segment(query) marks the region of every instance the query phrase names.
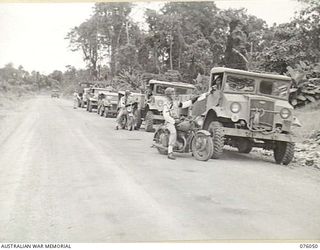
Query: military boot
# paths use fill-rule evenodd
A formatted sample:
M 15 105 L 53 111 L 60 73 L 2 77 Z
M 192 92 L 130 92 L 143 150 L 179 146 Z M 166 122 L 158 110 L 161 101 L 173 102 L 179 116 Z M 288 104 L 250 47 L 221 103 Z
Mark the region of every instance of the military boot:
M 169 153 L 168 155 L 168 159 L 175 160 L 177 158 L 172 154 L 174 153 Z

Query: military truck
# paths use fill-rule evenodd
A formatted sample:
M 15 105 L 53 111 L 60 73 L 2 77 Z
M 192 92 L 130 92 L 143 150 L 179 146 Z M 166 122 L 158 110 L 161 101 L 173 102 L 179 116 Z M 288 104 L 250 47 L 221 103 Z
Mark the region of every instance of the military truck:
M 291 82 L 291 78 L 279 75 L 250 72 L 246 71 L 219 67 L 211 69 L 209 86 L 212 91 L 204 101 L 195 103 L 192 109 L 193 116 L 202 116 L 203 128 L 211 133 L 213 139 L 214 149 L 213 158 L 218 158 L 222 155 L 224 145 L 229 145 L 238 148 L 239 153 L 249 153 L 253 147 L 258 147 L 270 150 L 273 150 L 276 163 L 286 165 L 290 163 L 294 156 L 294 142 L 291 129 L 294 125 L 298 125 L 297 119 L 293 117 L 293 108 L 288 101 Z
M 179 82 L 171 82 L 154 80 L 150 80 L 146 87 L 144 98 L 144 104 L 141 109 L 141 117 L 145 122 L 145 130 L 148 132 L 154 132 L 153 125 L 157 123 L 163 123 L 164 119 L 162 114 L 164 102 L 166 101 L 166 97 L 164 96 L 164 92 L 166 88 L 171 87 L 175 89 L 177 101 L 182 101 L 189 100 L 195 90 L 195 86 L 191 84 Z M 184 109 L 180 109 L 179 113 L 187 115 L 188 110 Z
M 95 87 L 91 87 L 88 92 L 88 95 L 86 96 L 87 106 L 86 110 L 90 112 L 92 112 L 93 109 L 97 109 L 98 107 L 98 98 L 99 94 L 103 93 L 107 93 L 111 92 L 109 90 L 105 88 Z
M 118 100 L 118 93 L 110 92 L 104 93 L 106 92 L 102 93 L 101 93 L 98 98 L 98 105 L 97 112 L 100 116 L 109 117 L 115 117 L 117 116 Z

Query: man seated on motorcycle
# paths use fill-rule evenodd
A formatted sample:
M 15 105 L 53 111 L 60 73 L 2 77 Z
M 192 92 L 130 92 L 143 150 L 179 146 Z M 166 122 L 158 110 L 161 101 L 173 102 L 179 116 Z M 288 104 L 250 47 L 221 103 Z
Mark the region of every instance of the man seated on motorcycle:
M 129 103 L 129 97 L 131 93 L 129 90 L 126 90 L 124 96 L 122 96 L 119 102 L 119 111 L 116 120 L 116 128 L 114 129 L 118 130 L 120 125 L 121 128 L 120 122 L 122 116 L 127 114 L 127 112 L 126 108 Z
M 168 156 L 169 159 L 174 160 L 176 159 L 174 155 L 173 154 L 173 148 L 176 142 L 177 137 L 177 133 L 175 125 L 179 120 L 178 114 L 177 112 L 177 108 L 187 108 L 197 101 L 201 101 L 207 97 L 208 93 L 205 93 L 201 95 L 199 95 L 189 100 L 184 102 L 180 102 L 176 107 L 174 104 L 174 100 L 173 100 L 175 93 L 175 92 L 174 88 L 169 87 L 165 89 L 165 95 L 167 98 L 166 102 L 164 103 L 163 110 L 163 114 L 165 121 L 166 128 L 168 129 L 170 133 L 169 137 Z

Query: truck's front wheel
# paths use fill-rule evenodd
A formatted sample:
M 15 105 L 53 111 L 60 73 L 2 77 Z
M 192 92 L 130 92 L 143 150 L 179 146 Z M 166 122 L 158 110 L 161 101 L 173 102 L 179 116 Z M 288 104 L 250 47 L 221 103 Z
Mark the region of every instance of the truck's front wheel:
M 221 123 L 217 121 L 212 121 L 209 125 L 207 130 L 209 131 L 212 137 L 213 145 L 213 151 L 212 158 L 214 159 L 218 159 L 222 156 L 223 152 L 224 142 L 224 138 L 223 127 Z
M 274 157 L 277 164 L 279 164 L 288 165 L 292 160 L 294 156 L 294 143 L 290 142 L 277 141 L 275 142 L 274 153 Z
M 135 129 L 139 130 L 141 126 L 142 122 L 141 115 L 141 110 L 137 109 L 135 113 L 136 119 L 136 125 Z

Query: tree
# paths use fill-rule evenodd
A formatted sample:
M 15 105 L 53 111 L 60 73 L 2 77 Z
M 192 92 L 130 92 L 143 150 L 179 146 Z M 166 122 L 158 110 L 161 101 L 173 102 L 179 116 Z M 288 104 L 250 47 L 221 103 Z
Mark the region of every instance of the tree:
M 119 50 L 122 45 L 130 43 L 129 20 L 129 15 L 131 11 L 132 7 L 132 3 L 113 3 L 97 3 L 95 6 L 95 12 L 94 16 L 99 20 L 99 32 L 103 39 L 103 43 L 107 50 L 107 55 L 110 56 L 110 64 L 111 76 L 113 77 L 117 74 L 118 70 L 118 62 Z
M 267 28 L 266 22 L 254 16 L 247 14 L 247 11 L 244 9 L 229 9 L 220 12 L 220 16 L 223 23 L 225 27 L 228 27 L 227 34 L 226 42 L 223 61 L 225 66 L 232 68 L 247 70 L 252 66 L 251 62 L 253 49 L 259 50 L 261 46 L 261 42 L 263 35 L 263 33 Z
M 88 20 L 84 22 L 77 27 L 74 27 L 68 34 L 66 38 L 69 39 L 72 51 L 77 51 L 81 50 L 83 54 L 84 61 L 86 61 L 91 72 L 92 79 L 97 79 L 97 72 L 98 60 L 102 58 L 103 45 L 102 44 L 102 39 L 98 32 L 99 28 L 98 18 L 95 15 Z

